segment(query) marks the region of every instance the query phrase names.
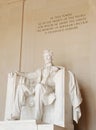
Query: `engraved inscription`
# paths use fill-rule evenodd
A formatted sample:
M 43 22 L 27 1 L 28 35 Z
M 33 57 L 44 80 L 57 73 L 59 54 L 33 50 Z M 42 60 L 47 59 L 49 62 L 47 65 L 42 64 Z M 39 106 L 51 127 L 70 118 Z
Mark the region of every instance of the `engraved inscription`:
M 49 17 L 49 19 L 38 23 L 37 28 L 37 32 L 43 32 L 47 34 L 48 33 L 62 32 L 63 31 L 77 29 L 81 26 L 79 25 L 83 25 L 87 23 L 88 23 L 87 17 L 86 14 L 80 14 L 74 15 L 71 13 L 65 13 L 67 14 L 58 15 Z

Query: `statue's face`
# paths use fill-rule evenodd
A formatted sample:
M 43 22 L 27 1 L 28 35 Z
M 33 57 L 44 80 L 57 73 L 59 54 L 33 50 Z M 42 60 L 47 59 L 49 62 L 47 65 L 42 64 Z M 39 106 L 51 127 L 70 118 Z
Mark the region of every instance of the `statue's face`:
M 45 64 L 52 63 L 52 57 L 49 53 L 45 53 L 44 56 L 44 60 Z

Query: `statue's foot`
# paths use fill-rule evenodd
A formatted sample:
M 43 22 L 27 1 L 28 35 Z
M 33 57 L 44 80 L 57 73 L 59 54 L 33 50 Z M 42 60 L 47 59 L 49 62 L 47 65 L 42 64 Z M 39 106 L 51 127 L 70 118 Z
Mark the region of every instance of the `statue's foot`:
M 11 120 L 20 120 L 20 117 L 15 115 L 11 115 Z
M 41 124 L 43 122 L 39 119 L 37 120 L 36 121 L 37 124 Z

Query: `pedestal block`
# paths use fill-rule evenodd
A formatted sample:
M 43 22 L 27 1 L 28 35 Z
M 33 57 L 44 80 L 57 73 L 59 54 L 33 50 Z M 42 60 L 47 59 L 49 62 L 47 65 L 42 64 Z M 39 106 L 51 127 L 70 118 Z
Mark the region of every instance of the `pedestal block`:
M 36 121 L 34 120 L 31 121 L 31 120 L 27 121 L 1 121 L 0 124 L 0 130 L 74 130 L 74 129 L 73 125 L 68 127 L 68 128 L 61 127 L 51 124 L 36 124 Z
M 42 125 L 38 125 L 38 130 L 74 130 L 74 126 L 73 125 L 68 127 L 69 128 L 66 128 L 58 126 L 51 124 L 44 124 Z
M 37 130 L 37 128 L 36 121 L 32 120 L 33 121 L 1 121 L 0 124 L 0 130 Z

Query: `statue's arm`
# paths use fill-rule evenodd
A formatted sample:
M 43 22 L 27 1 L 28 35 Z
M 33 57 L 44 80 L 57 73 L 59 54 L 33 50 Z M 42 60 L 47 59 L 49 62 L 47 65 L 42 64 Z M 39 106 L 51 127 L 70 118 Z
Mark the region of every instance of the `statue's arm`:
M 22 72 L 16 71 L 15 74 L 16 72 L 17 76 L 26 77 L 24 78 L 32 79 L 36 77 L 37 76 L 36 72 Z

